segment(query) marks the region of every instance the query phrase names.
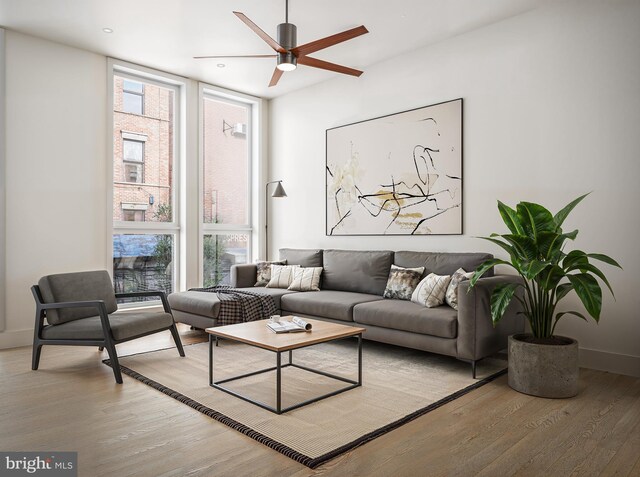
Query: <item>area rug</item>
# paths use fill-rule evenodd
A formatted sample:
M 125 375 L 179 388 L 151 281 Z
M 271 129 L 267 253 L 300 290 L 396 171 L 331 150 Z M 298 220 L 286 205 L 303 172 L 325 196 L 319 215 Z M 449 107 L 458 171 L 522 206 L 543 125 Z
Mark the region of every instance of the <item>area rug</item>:
M 477 379 L 472 379 L 470 365 L 452 358 L 389 345 L 365 341 L 363 347 L 363 386 L 279 415 L 210 387 L 208 383 L 208 343 L 200 343 L 186 347 L 186 358 L 179 358 L 175 349 L 160 350 L 119 358 L 122 372 L 283 454 L 313 469 L 333 458 L 392 430 L 491 381 L 505 372 L 506 361 L 492 358 L 481 361 L 478 365 Z M 296 363 L 353 379 L 357 378 L 357 349 L 355 339 L 317 345 L 294 351 L 293 359 Z M 239 343 L 222 340 L 215 350 L 214 378 L 218 380 L 274 366 L 276 354 Z M 282 369 L 282 406 L 287 406 L 341 388 L 345 383 L 293 367 Z M 275 403 L 275 371 L 244 378 L 226 385 L 231 388 L 269 405 Z

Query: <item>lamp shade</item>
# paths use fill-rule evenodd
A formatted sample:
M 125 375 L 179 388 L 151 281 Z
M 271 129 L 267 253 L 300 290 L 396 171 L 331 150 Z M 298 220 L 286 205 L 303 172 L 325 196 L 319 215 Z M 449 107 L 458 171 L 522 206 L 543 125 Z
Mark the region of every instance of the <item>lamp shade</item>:
M 271 196 L 275 198 L 287 197 L 287 195 L 283 187 L 281 182 L 278 182 L 276 188 Z

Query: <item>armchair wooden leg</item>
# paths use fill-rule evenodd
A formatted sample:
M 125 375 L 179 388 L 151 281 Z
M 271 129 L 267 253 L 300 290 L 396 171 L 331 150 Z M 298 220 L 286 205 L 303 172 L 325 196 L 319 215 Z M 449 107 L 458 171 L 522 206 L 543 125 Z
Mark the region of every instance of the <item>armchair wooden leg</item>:
M 115 346 L 113 343 L 106 343 L 106 348 L 110 359 L 116 382 L 119 384 L 123 383 L 121 372 Z
M 172 335 L 180 356 L 185 358 L 185 355 L 182 343 L 176 326 L 175 322 L 170 329 Z
M 39 363 L 41 354 L 42 344 L 38 344 L 34 343 L 32 353 L 32 370 L 37 370 L 39 366 Z

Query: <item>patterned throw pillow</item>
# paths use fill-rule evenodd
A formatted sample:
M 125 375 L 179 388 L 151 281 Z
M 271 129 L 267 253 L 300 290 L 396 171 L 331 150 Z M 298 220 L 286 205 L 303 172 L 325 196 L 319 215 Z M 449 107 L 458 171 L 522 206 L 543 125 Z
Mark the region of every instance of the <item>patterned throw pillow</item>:
M 266 286 L 269 282 L 271 278 L 271 265 L 286 265 L 286 260 L 281 261 L 264 261 L 256 262 L 257 272 L 257 280 L 254 286 L 257 287 L 262 287 Z
M 424 271 L 424 267 L 414 268 L 404 268 L 392 265 L 384 294 L 384 298 L 388 298 L 406 300 L 410 300 L 413 292 L 416 286 L 419 282 L 421 276 Z
M 301 267 L 298 265 L 271 265 L 271 278 L 265 287 L 272 288 L 282 288 L 287 289 L 293 280 L 295 270 Z
M 431 273 L 420 282 L 411 296 L 411 301 L 413 302 L 430 308 L 439 306 L 443 304 L 447 288 L 451 280 L 451 276 L 447 275 L 441 276 Z
M 445 297 L 446 303 L 454 309 L 458 311 L 458 287 L 460 283 L 465 280 L 469 279 L 473 276 L 474 272 L 467 272 L 463 269 L 459 268 L 452 276 L 446 292 Z
M 319 285 L 320 279 L 323 269 L 323 267 L 302 267 L 294 271 L 294 275 L 292 283 L 288 287 L 289 290 L 300 291 L 320 291 Z

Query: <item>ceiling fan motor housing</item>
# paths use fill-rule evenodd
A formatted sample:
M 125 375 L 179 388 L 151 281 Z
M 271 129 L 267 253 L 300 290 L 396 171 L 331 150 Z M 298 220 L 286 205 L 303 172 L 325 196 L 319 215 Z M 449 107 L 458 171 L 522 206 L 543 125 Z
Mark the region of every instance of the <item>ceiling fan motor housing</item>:
M 297 46 L 297 26 L 291 23 L 282 23 L 277 26 L 277 32 L 278 44 L 287 50 L 287 53 L 278 53 L 277 61 L 278 65 L 285 63 L 286 64 L 297 65 L 297 57 L 288 51 Z

